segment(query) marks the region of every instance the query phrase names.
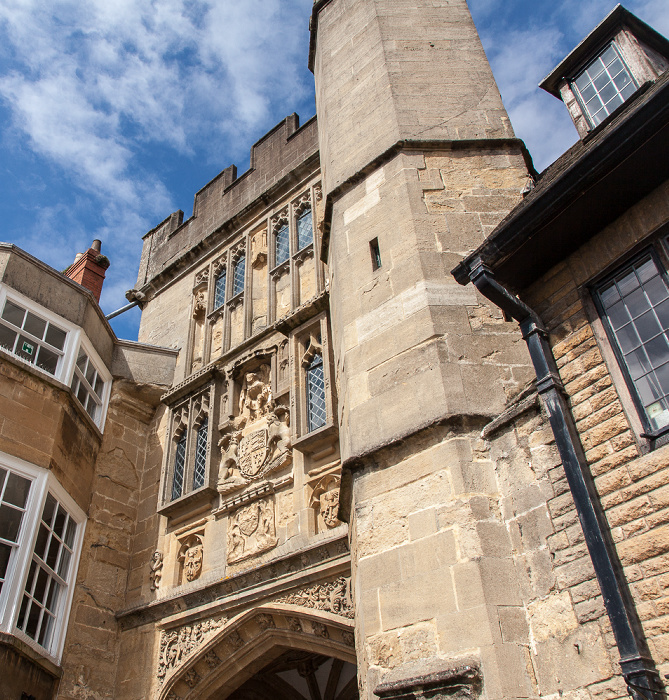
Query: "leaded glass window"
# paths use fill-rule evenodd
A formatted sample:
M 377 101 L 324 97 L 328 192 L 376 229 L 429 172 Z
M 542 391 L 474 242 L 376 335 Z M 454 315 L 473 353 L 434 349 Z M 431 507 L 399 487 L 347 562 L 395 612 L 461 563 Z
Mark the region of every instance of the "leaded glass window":
M 0 592 L 7 577 L 10 559 L 17 548 L 28 497 L 32 481 L 29 479 L 0 467 Z
M 297 220 L 298 246 L 298 250 L 300 250 L 313 242 L 313 237 L 312 210 L 309 208 L 300 214 Z
M 233 276 L 233 296 L 243 292 L 244 288 L 245 266 L 245 255 L 241 255 L 235 262 Z
M 66 590 L 73 557 L 74 544 L 77 525 L 66 509 L 49 492 L 44 506 L 17 622 L 17 627 L 29 637 L 45 648 L 50 646 L 58 612 L 58 605 Z
M 327 419 L 326 402 L 323 361 L 320 354 L 316 353 L 307 366 L 306 372 L 307 425 L 310 432 L 325 425 Z
M 172 501 L 178 498 L 182 495 L 183 489 L 185 462 L 186 454 L 187 432 L 184 431 L 176 444 L 172 488 Z
M 226 270 L 225 268 L 220 271 L 215 280 L 214 303 L 214 309 L 220 308 L 225 302 L 226 281 L 227 279 Z
M 7 299 L 0 317 L 0 346 L 29 363 L 52 375 L 56 375 L 59 361 L 62 356 L 67 335 L 67 331 L 48 321 L 12 300 Z
M 208 433 L 208 420 L 205 418 L 199 428 L 197 434 L 193 480 L 193 490 L 199 488 L 204 485 L 206 470 L 207 443 Z
M 582 102 L 593 125 L 596 126 L 635 92 L 637 88 L 632 77 L 613 44 L 611 44 L 572 82 Z
M 289 228 L 287 224 L 283 224 L 276 233 L 276 266 L 286 261 L 289 256 Z
M 654 258 L 648 253 L 638 261 L 627 267 L 597 291 L 610 334 L 636 394 L 635 398 L 641 406 L 646 421 L 654 431 L 669 425 L 669 288 Z

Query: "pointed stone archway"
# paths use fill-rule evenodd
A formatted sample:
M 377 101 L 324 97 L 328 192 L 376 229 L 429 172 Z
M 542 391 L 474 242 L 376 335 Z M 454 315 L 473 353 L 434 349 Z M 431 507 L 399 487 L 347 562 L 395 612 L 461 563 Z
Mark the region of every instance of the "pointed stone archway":
M 170 632 L 161 639 L 158 688 L 155 700 L 248 700 L 262 697 L 268 686 L 275 685 L 271 695 L 276 700 L 317 699 L 324 700 L 323 695 L 329 689 L 330 700 L 354 700 L 357 696 L 357 683 L 350 683 L 350 665 L 356 665 L 352 619 L 332 613 L 291 604 L 273 603 L 248 610 L 230 619 L 224 617 L 214 618 L 188 626 L 185 633 Z

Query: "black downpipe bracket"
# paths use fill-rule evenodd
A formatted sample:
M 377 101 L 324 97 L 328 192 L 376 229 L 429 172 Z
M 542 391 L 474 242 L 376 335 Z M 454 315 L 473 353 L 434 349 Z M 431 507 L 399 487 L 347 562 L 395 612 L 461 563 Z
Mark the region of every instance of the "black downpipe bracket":
M 537 390 L 542 397 L 600 588 L 605 606 L 620 655 L 620 666 L 630 694 L 637 700 L 660 700 L 665 694 L 646 645 L 640 622 L 596 493 L 576 426 L 549 342 L 547 333 L 539 316 L 529 307 L 495 280 L 492 272 L 478 257 L 469 271 L 469 278 L 481 293 L 519 323 L 537 376 Z

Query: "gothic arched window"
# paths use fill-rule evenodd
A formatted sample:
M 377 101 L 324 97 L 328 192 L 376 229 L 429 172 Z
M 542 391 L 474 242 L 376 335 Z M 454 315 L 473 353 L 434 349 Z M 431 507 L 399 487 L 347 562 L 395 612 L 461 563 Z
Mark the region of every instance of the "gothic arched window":
M 312 243 L 313 239 L 313 229 L 312 212 L 311 208 L 307 208 L 297 217 L 298 251 Z
M 225 267 L 219 273 L 215 279 L 214 302 L 214 309 L 220 308 L 225 302 L 226 281 L 227 277 Z
M 322 357 L 320 353 L 315 353 L 306 368 L 306 388 L 307 410 L 307 421 L 308 431 L 311 432 L 325 425 L 327 420 L 326 401 L 323 361 Z

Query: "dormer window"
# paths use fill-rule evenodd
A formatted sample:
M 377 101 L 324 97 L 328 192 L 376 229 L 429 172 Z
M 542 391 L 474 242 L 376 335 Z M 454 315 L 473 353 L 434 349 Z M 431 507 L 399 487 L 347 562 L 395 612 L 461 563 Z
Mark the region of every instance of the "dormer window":
M 573 82 L 574 90 L 581 102 L 593 127 L 600 123 L 636 91 L 637 87 L 629 71 L 616 48 L 615 44 L 611 43 L 579 74 Z

